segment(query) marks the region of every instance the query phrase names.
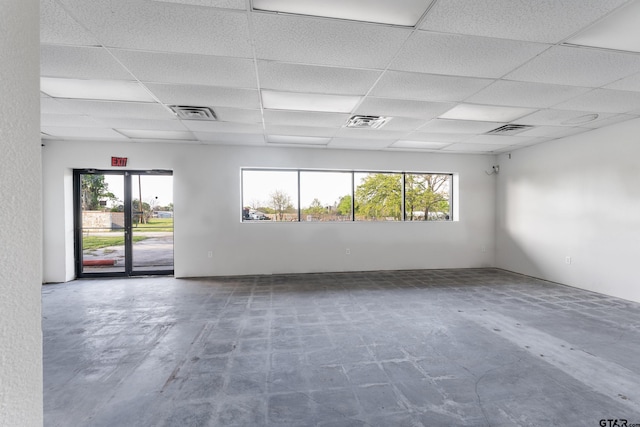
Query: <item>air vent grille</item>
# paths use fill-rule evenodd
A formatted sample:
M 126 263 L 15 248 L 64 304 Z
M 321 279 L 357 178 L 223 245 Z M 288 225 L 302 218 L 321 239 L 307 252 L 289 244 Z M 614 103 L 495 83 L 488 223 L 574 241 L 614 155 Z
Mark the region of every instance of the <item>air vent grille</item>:
M 513 124 L 507 124 L 487 132 L 484 134 L 493 135 L 514 135 L 533 128 L 534 126 L 527 125 Z
M 217 117 L 212 109 L 208 107 L 184 106 L 172 105 L 174 106 L 169 106 L 180 119 L 189 120 L 217 121 Z
M 347 122 L 346 127 L 353 128 L 370 128 L 377 129 L 381 127 L 388 122 L 391 118 L 387 117 L 377 116 L 371 116 L 357 115 L 351 117 Z

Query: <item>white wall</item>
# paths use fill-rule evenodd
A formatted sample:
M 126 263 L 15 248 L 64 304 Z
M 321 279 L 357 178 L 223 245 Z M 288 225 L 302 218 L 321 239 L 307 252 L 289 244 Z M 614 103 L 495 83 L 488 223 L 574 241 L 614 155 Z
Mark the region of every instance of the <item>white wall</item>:
M 640 120 L 635 120 L 517 151 L 509 159 L 507 154 L 499 157 L 500 173 L 498 178 L 497 231 L 497 266 L 506 269 L 598 292 L 640 302 L 640 286 L 637 267 L 640 252 Z M 566 264 L 566 257 L 571 257 L 571 264 Z
M 43 424 L 42 381 L 42 347 L 40 289 L 41 285 L 41 237 L 42 223 L 39 123 L 39 0 L 5 0 L 0 5 L 0 112 L 0 151 L 3 155 L 0 170 L 0 426 L 37 426 Z
M 48 141 L 44 150 L 45 211 L 45 280 L 53 282 L 73 279 L 73 231 L 70 219 L 72 205 L 69 175 L 73 168 L 109 169 L 110 156 L 128 157 L 130 169 L 170 169 L 174 171 L 175 240 L 175 270 L 178 277 L 306 272 L 423 268 L 459 268 L 493 266 L 495 251 L 495 177 L 484 174 L 495 161 L 493 156 L 465 155 L 443 155 L 414 153 L 190 145 L 117 143 L 112 144 Z M 451 172 L 459 174 L 460 220 L 455 222 L 411 223 L 241 223 L 240 167 L 320 168 Z M 345 255 L 345 248 L 350 248 L 352 255 Z M 213 258 L 207 258 L 207 251 L 213 251 Z

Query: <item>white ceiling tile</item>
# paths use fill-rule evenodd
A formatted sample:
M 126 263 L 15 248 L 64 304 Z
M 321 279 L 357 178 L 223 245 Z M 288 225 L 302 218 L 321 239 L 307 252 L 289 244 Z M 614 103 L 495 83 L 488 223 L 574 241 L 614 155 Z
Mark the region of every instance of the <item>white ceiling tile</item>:
M 66 12 L 56 0 L 40 0 L 40 39 L 43 43 L 64 44 L 82 46 L 95 46 L 99 44 L 95 37 L 85 29 Z
M 401 117 L 395 117 L 390 119 L 387 123 L 382 126 L 382 129 L 388 131 L 403 131 L 408 132 L 413 131 L 425 124 L 425 120 L 421 119 Z
M 591 87 L 599 87 L 638 72 L 640 68 L 640 56 L 625 53 L 604 51 L 595 49 L 561 46 L 551 48 L 523 66 L 507 75 L 506 79 L 565 85 Z
M 640 92 L 640 73 L 637 73 L 630 76 L 616 81 L 605 86 L 606 89 L 623 90 Z
M 98 119 L 102 126 L 111 128 L 128 129 L 153 130 L 170 131 L 186 131 L 187 129 L 180 120 L 176 119 L 172 120 L 133 119 L 129 118 L 105 117 Z
M 56 127 L 96 127 L 101 128 L 112 127 L 110 126 L 105 126 L 105 124 L 91 117 L 84 115 L 60 114 L 49 114 L 43 113 L 41 116 L 41 127 L 47 127 L 51 126 Z
M 213 133 L 217 132 L 224 133 L 254 133 L 258 134 L 263 132 L 263 128 L 261 124 L 235 123 L 198 120 L 182 120 L 183 125 L 190 130 L 196 132 L 206 132 Z
M 405 117 L 416 118 L 426 120 L 433 118 L 452 108 L 455 104 L 449 103 L 430 102 L 422 101 L 366 97 L 355 112 L 356 114 L 367 115 L 397 117 Z
M 42 132 L 55 137 L 81 139 L 79 138 L 95 139 L 122 140 L 128 138 L 112 129 L 87 127 L 83 128 L 79 127 L 46 126 L 45 126 L 42 127 Z
M 152 0 L 155 1 L 191 5 L 211 7 L 231 9 L 237 9 L 242 10 L 246 9 L 246 0 Z
M 549 109 L 545 109 L 523 117 L 513 122 L 517 124 L 539 125 L 556 126 L 571 126 L 590 127 L 590 125 L 602 119 L 607 119 L 612 117 L 612 114 L 600 114 L 597 120 L 587 123 L 571 124 L 571 122 L 581 117 L 585 117 L 587 114 L 583 111 L 573 111 Z
M 195 140 L 195 136 L 190 132 L 186 131 L 151 130 L 131 129 L 113 129 L 131 139 L 142 139 L 165 140 Z
M 244 88 L 257 88 L 257 81 L 254 62 L 250 59 L 192 54 L 168 53 L 119 50 L 113 49 L 113 54 L 135 75 L 137 79 L 144 82 L 237 87 Z
M 514 145 L 539 140 L 538 138 L 530 136 L 525 137 L 517 136 L 493 135 L 476 135 L 464 141 L 464 143 L 469 144 L 479 144 L 484 145 L 488 144 L 509 145 Z
M 437 2 L 429 12 L 421 28 L 440 32 L 455 33 L 550 43 L 557 43 L 621 5 L 626 0 L 538 0 L 534 3 L 529 0 L 449 0 Z
M 332 137 L 319 137 L 301 136 L 279 135 L 267 135 L 266 138 L 268 143 L 282 144 L 293 145 L 317 145 L 322 146 L 327 145 L 330 141 Z
M 474 134 L 487 132 L 494 129 L 504 124 L 503 122 L 485 122 L 464 120 L 433 119 L 420 128 L 420 131 L 424 131 L 434 133 Z
M 145 86 L 162 102 L 166 104 L 193 106 L 202 106 L 215 107 L 219 106 L 252 109 L 258 109 L 259 105 L 258 90 L 221 87 L 189 85 L 149 84 Z
M 339 128 L 299 126 L 291 126 L 279 125 L 265 124 L 265 134 L 276 135 L 311 136 L 316 137 L 331 137 L 335 135 Z
M 134 119 L 175 120 L 175 116 L 166 108 L 159 104 L 144 103 L 124 102 L 98 101 L 86 100 L 72 100 L 58 100 L 58 103 L 66 109 L 77 112 L 79 114 L 85 114 L 100 118 L 101 117 L 110 117 Z
M 621 91 L 617 90 L 599 89 L 595 90 L 554 106 L 557 109 L 563 109 L 579 111 L 596 111 L 608 113 L 625 113 L 640 109 L 640 92 Z
M 40 57 L 41 61 L 41 76 L 54 77 L 62 77 L 78 79 L 130 80 L 134 80 L 134 77 L 112 57 L 106 49 L 93 47 L 79 47 L 52 45 L 42 45 Z
M 485 153 L 489 154 L 497 151 L 502 148 L 510 147 L 510 145 L 492 144 L 485 144 L 475 143 L 471 144 L 465 143 L 458 143 L 447 146 L 441 149 L 441 151 L 454 152 L 468 153 L 472 154 L 479 153 Z
M 419 132 L 413 132 L 407 136 L 407 139 L 414 141 L 433 142 L 444 143 L 461 142 L 465 140 L 470 138 L 470 134 L 441 133 Z
M 267 90 L 261 90 L 263 106 L 267 109 L 288 110 L 317 111 L 322 112 L 350 112 L 361 100 L 361 96 L 347 95 L 333 95 L 304 93 L 286 92 L 282 92 Z
M 285 91 L 353 95 L 363 95 L 367 93 L 380 75 L 381 71 L 305 65 L 284 63 L 269 61 L 258 61 L 258 69 L 261 88 Z
M 600 114 L 600 118 L 595 121 L 581 125 L 580 126 L 594 129 L 597 128 L 611 125 L 616 123 L 620 123 L 626 121 L 634 119 L 638 119 L 640 115 L 640 111 L 638 111 L 633 113 L 633 115 L 625 114 L 612 115 L 608 115 Z
M 214 55 L 241 57 L 252 57 L 252 51 L 249 36 L 247 13 L 211 8 L 202 8 L 179 4 L 138 0 L 93 2 L 82 0 L 60 0 L 70 11 L 73 15 L 78 17 L 97 37 L 101 43 L 108 47 L 169 52 L 199 53 Z
M 447 146 L 451 144 L 447 142 L 432 142 L 409 140 L 400 140 L 391 145 L 390 148 L 399 149 L 397 148 L 408 149 L 428 149 L 432 150 L 436 149 L 440 149 Z
M 251 0 L 254 10 L 321 17 L 338 19 L 414 27 L 432 2 L 423 0 L 395 0 L 391 2 L 384 0 L 367 0 L 366 7 L 361 0 L 324 0 L 320 2 L 315 2 L 292 0 Z
M 262 123 L 261 111 L 257 109 L 242 109 L 223 107 L 216 107 L 215 113 L 219 121 L 224 122 L 253 123 Z
M 397 57 L 390 66 L 390 69 L 425 73 L 446 74 L 461 76 L 499 78 L 540 53 L 549 47 L 547 45 L 501 39 L 434 33 L 420 31 L 415 33 L 403 47 Z
M 509 107 L 489 105 L 463 104 L 459 104 L 439 117 L 445 119 L 464 120 L 470 120 L 496 122 L 508 122 L 535 111 L 534 109 L 518 107 Z
M 374 150 L 378 150 L 386 148 L 393 144 L 397 139 L 374 139 L 342 138 L 333 138 L 327 148 L 347 149 Z
M 385 26 L 321 19 L 265 14 L 255 14 L 252 19 L 255 33 L 261 35 L 254 40 L 257 58 L 311 64 L 384 69 L 398 49 L 410 34 L 410 30 Z
M 587 128 L 581 127 L 550 126 L 549 126 L 536 126 L 528 130 L 518 133 L 518 136 L 546 137 L 558 138 L 573 135 L 591 130 Z
M 566 86 L 527 82 L 508 81 L 500 80 L 467 99 L 466 102 L 507 106 L 516 106 L 536 108 L 546 108 L 587 92 L 592 89 L 573 86 Z
M 437 102 L 448 101 L 460 101 L 472 95 L 493 82 L 493 80 L 427 74 L 395 71 L 386 71 L 373 89 L 371 95 L 379 97 L 420 100 Z
M 53 98 L 47 97 L 41 97 L 40 104 L 40 109 L 42 114 L 46 114 L 67 115 L 67 114 L 74 115 L 80 115 L 85 113 L 72 109 L 67 106 L 63 105 L 64 100 L 58 100 Z
M 202 142 L 207 144 L 236 145 L 265 145 L 265 139 L 264 135 L 260 134 L 227 133 L 221 133 L 195 132 L 195 136 Z
M 617 10 L 567 41 L 573 44 L 625 51 L 640 52 L 640 28 L 637 21 L 640 17 L 640 2 L 636 1 L 629 1 L 627 5 Z
M 542 143 L 557 139 L 561 139 L 558 137 L 536 137 L 538 138 L 534 138 L 526 140 L 525 140 L 517 144 L 512 145 L 511 147 L 520 147 L 536 145 Z
M 343 113 L 333 113 L 313 112 L 274 110 L 264 110 L 264 119 L 266 124 L 281 125 L 306 126 L 319 127 L 340 127 L 344 125 L 349 118 L 349 114 Z
M 342 128 L 335 134 L 337 138 L 371 139 L 397 140 L 407 136 L 409 132 L 397 131 L 390 131 L 382 129 L 374 129 Z

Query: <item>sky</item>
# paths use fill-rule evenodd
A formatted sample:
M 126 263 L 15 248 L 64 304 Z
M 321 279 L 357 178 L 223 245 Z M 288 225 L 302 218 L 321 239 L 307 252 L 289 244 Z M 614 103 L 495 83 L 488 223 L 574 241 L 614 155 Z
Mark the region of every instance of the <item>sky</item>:
M 152 206 L 165 206 L 173 202 L 173 177 L 165 175 L 139 175 L 142 193 L 142 201 L 148 203 Z M 108 185 L 109 191 L 113 193 L 120 201 L 124 201 L 124 177 L 121 175 L 105 175 L 105 181 Z M 134 175 L 132 178 L 132 199 L 139 199 L 138 176 Z
M 277 190 L 284 192 L 291 197 L 292 203 L 295 208 L 297 197 L 297 171 L 261 171 L 243 170 L 243 206 L 269 206 L 270 194 Z M 351 172 L 323 172 L 301 171 L 300 178 L 300 184 L 301 192 L 300 196 L 302 209 L 308 207 L 316 197 L 323 206 L 332 206 L 337 203 L 341 197 L 351 194 Z

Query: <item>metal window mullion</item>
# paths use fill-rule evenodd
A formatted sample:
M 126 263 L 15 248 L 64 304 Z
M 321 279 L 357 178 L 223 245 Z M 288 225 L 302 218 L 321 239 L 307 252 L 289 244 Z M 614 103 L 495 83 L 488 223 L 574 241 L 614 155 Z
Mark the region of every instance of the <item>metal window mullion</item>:
M 301 171 L 297 169 L 297 218 L 298 222 L 301 222 Z
M 355 223 L 355 171 L 351 171 L 351 195 L 352 199 L 351 210 L 351 221 Z
M 454 201 L 453 192 L 453 184 L 454 186 L 453 180 L 453 176 L 451 173 L 449 176 L 449 217 L 450 221 L 454 221 L 453 214 L 453 210 L 454 212 L 453 205 Z
M 402 171 L 401 180 L 401 184 L 402 188 L 401 189 L 401 221 L 406 221 L 406 207 L 405 209 L 406 201 L 406 173 Z

